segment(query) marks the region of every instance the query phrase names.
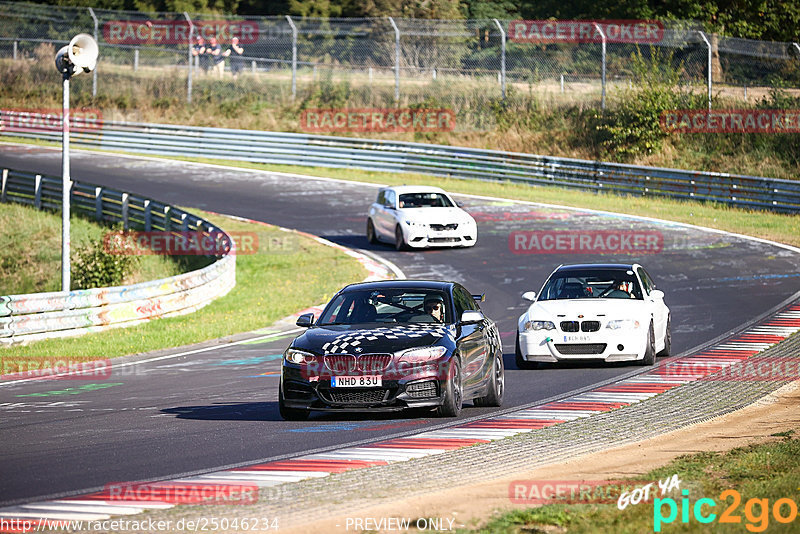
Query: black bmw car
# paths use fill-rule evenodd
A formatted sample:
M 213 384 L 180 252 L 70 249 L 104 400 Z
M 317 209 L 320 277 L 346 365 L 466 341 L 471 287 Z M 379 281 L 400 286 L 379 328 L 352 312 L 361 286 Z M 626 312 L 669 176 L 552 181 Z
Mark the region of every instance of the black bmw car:
M 444 417 L 458 416 L 465 400 L 472 399 L 477 406 L 501 406 L 504 392 L 504 372 L 501 341 L 495 323 L 484 316 L 478 304 L 483 296 L 470 294 L 462 285 L 451 282 L 401 280 L 362 283 L 347 286 L 334 296 L 317 321 L 311 313 L 300 316 L 296 324 L 309 329 L 294 340 L 284 354 L 279 391 L 280 414 L 286 420 L 303 420 L 313 411 L 396 411 L 411 408 L 431 408 Z

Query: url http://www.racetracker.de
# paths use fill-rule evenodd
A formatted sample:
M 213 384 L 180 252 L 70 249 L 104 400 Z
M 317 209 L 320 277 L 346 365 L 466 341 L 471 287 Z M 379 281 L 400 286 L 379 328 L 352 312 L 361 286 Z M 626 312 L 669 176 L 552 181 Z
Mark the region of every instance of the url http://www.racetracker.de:
M 272 517 L 254 517 L 232 518 L 202 517 L 198 519 L 161 520 L 145 519 L 140 520 L 122 519 L 88 520 L 73 520 L 37 519 L 32 518 L 22 519 L 18 518 L 10 519 L 0 518 L 0 532 L 44 532 L 53 531 L 86 532 L 111 531 L 124 532 L 129 531 L 170 532 L 175 531 L 208 532 L 237 530 L 244 531 L 259 531 L 278 530 L 279 526 L 278 518 Z

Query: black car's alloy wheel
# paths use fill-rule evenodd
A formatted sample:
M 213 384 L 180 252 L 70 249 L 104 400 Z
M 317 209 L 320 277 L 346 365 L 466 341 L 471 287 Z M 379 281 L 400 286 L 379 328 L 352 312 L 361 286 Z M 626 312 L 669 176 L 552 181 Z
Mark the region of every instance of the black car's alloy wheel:
M 504 372 L 502 354 L 499 353 L 495 355 L 491 372 L 492 376 L 490 380 L 486 396 L 473 399 L 475 406 L 484 407 L 498 407 L 502 406 L 504 391 Z
M 448 378 L 444 386 L 445 391 L 443 404 L 437 408 L 437 415 L 441 417 L 457 417 L 461 412 L 463 400 L 463 395 L 461 379 L 461 372 L 459 360 L 454 357 L 449 368 Z

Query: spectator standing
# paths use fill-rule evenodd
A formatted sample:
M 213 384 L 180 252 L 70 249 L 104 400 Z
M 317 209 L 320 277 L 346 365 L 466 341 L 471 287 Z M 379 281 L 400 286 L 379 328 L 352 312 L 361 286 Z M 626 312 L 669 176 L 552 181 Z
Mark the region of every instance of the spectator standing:
M 207 53 L 207 48 L 203 37 L 198 35 L 196 39 L 196 43 L 192 47 L 191 53 L 193 57 L 197 57 L 199 65 L 202 69 L 204 73 L 208 71 Z
M 217 77 L 221 79 L 223 77 L 224 69 L 224 56 L 221 45 L 217 41 L 216 37 L 211 37 L 207 51 L 209 60 L 213 65 L 213 70 Z
M 244 66 L 244 57 L 243 59 L 244 49 L 239 44 L 239 37 L 233 37 L 231 41 L 231 46 L 225 53 L 226 56 L 230 56 L 230 67 L 234 80 L 238 78 L 239 73 L 243 70 Z

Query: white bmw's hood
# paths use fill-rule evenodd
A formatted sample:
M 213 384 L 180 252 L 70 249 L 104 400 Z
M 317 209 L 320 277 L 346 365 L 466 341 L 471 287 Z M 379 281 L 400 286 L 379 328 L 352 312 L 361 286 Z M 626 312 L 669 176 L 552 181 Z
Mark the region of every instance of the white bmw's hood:
M 648 311 L 644 300 L 628 299 L 598 299 L 588 298 L 586 299 L 558 300 L 548 300 L 534 302 L 520 320 L 572 320 L 577 319 L 580 314 L 585 319 L 603 319 L 607 320 L 642 317 Z
M 462 209 L 458 208 L 408 208 L 398 210 L 401 218 L 415 223 L 434 224 L 464 224 L 473 222 L 472 217 Z

